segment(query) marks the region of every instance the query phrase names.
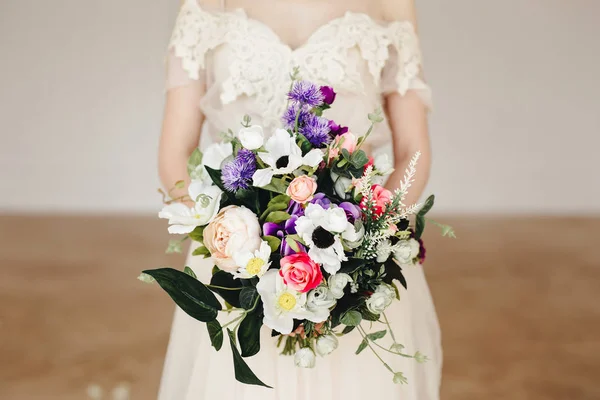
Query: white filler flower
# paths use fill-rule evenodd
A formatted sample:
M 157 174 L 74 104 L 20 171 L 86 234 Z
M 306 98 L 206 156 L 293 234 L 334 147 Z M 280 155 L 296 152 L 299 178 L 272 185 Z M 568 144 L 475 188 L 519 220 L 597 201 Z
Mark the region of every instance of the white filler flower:
M 352 278 L 348 274 L 342 273 L 337 273 L 337 274 L 330 276 L 327 283 L 331 293 L 335 299 L 341 299 L 344 295 L 344 290 L 347 285 L 352 282 Z
M 303 157 L 301 149 L 296 143 L 296 138 L 290 135 L 288 131 L 281 129 L 277 129 L 274 134 L 266 142 L 264 147 L 267 152 L 258 152 L 258 156 L 267 166 L 266 168 L 257 170 L 253 176 L 253 185 L 259 187 L 263 187 L 269 184 L 275 175 L 289 174 L 304 165 L 316 168 L 323 159 L 323 152 L 318 149 L 313 149 Z
M 394 247 L 393 254 L 394 252 L 394 257 L 400 264 L 405 265 L 409 265 L 414 264 L 414 259 L 419 255 L 420 246 L 417 240 L 412 238 L 408 240 L 402 240 L 397 243 Z
M 341 233 L 345 232 L 348 226 L 351 225 L 348 221 L 344 210 L 336 206 L 328 209 L 324 209 L 319 205 L 313 204 L 309 204 L 305 210 L 305 215 L 299 218 L 296 222 L 296 228 L 297 232 L 309 248 L 308 255 L 317 263 L 322 264 L 324 269 L 330 274 L 335 274 L 341 267 L 341 261 L 347 260 L 340 237 Z
M 241 251 L 234 254 L 233 258 L 236 264 L 239 268 L 237 271 L 232 273 L 236 278 L 249 279 L 255 276 L 259 277 L 263 276 L 268 269 L 271 263 L 269 259 L 272 250 L 266 241 L 262 241 L 259 249 L 253 252 L 249 251 Z
M 159 213 L 159 218 L 168 219 L 170 225 L 168 229 L 169 233 L 174 234 L 186 234 L 192 232 L 196 227 L 205 225 L 212 221 L 219 210 L 220 199 L 223 193 L 218 187 L 205 185 L 199 182 L 190 184 L 188 190 L 189 196 L 196 204 L 191 208 L 181 203 L 175 203 L 165 206 Z
M 298 350 L 294 357 L 294 362 L 297 367 L 306 368 L 313 368 L 316 363 L 316 358 L 315 354 L 311 348 L 307 347 Z
M 251 125 L 253 126 L 245 127 L 241 128 L 238 133 L 238 137 L 243 147 L 250 150 L 254 150 L 258 149 L 263 145 L 264 141 L 264 136 L 262 127 L 258 125 Z
M 383 283 L 378 286 L 373 294 L 369 298 L 366 303 L 368 310 L 374 314 L 381 314 L 392 302 L 396 297 L 395 290 L 389 285 Z
M 316 343 L 315 349 L 317 353 L 321 356 L 325 356 L 333 352 L 338 346 L 339 342 L 336 336 L 332 334 L 323 335 L 318 337 Z
M 315 323 L 324 322 L 327 317 L 323 318 L 310 311 L 306 308 L 307 294 L 297 292 L 287 287 L 284 283 L 280 275 L 278 270 L 268 270 L 260 279 L 256 287 L 264 306 L 264 314 L 263 323 L 272 329 L 282 334 L 289 334 L 293 331 L 294 319 L 307 319 Z

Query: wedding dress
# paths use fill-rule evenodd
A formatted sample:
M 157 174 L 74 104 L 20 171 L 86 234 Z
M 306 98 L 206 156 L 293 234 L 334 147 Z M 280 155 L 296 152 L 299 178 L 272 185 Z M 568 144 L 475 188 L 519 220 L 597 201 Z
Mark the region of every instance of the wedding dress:
M 421 59 L 417 36 L 411 23 L 400 21 L 381 25 L 365 14 L 348 12 L 318 28 L 302 46 L 293 49 L 282 41 L 269 26 L 247 16 L 243 10 L 224 12 L 204 9 L 194 0 L 184 0 L 171 40 L 168 62 L 167 90 L 184 85 L 194 85 L 207 88 L 199 106 L 206 117 L 201 136 L 201 149 L 219 139 L 219 133 L 229 128 L 236 129 L 245 114 L 251 115 L 253 123 L 264 125 L 266 132 L 280 125 L 292 68 L 298 67 L 302 78 L 320 84 L 332 85 L 338 93 L 334 107 L 326 112 L 326 116 L 360 134 L 366 132 L 369 122 L 366 115 L 379 105 L 384 94 L 396 91 L 403 95 L 412 90 L 417 91 L 425 103 L 429 104 L 429 89 L 420 78 Z M 409 384 L 400 385 L 392 383 L 392 376 L 375 356 L 367 350 L 355 356 L 361 337 L 355 332 L 340 338 L 339 348 L 327 357 L 318 357 L 315 369 L 295 368 L 292 356 L 282 356 L 270 329 L 263 327 L 260 353 L 246 360 L 258 377 L 274 389 L 245 385 L 235 382 L 231 351 L 226 344 L 218 353 L 211 346 L 205 325 L 193 319 L 178 308 L 175 314 L 159 395 L 159 400 L 306 400 L 310 399 L 343 400 L 383 399 L 424 400 L 438 399 L 441 376 L 441 351 L 439 327 L 431 296 L 421 266 L 404 269 L 409 290 L 401 289 L 401 301 L 395 301 L 386 313 L 390 318 L 397 341 L 405 345 L 406 352 L 413 354 L 418 350 L 429 358 L 428 362 L 419 365 L 416 361 L 384 353 L 387 362 L 394 370 L 404 372 Z M 389 123 L 385 122 L 377 126 L 369 140 L 374 151 L 391 152 Z M 209 281 L 213 265 L 208 258 L 188 257 L 187 263 L 203 282 Z

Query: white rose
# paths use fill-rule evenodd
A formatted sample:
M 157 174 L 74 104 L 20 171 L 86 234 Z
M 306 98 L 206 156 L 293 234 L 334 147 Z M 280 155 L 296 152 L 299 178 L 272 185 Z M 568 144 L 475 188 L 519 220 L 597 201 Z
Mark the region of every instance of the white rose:
M 316 363 L 316 358 L 315 354 L 311 348 L 306 347 L 298 350 L 295 354 L 294 358 L 294 362 L 297 367 L 306 368 L 313 368 Z
M 348 195 L 347 191 L 349 190 L 352 185 L 352 180 L 348 178 L 340 176 L 332 171 L 331 173 L 331 177 L 334 184 L 334 189 L 336 193 L 340 198 L 345 199 Z
M 388 260 L 392 252 L 392 246 L 390 241 L 389 240 L 386 240 L 379 242 L 376 249 L 377 254 L 377 258 L 376 261 L 382 263 Z
M 324 335 L 318 337 L 316 341 L 316 352 L 321 356 L 325 356 L 337 349 L 339 342 L 336 336 L 332 334 Z
M 328 286 L 331 293 L 335 299 L 341 299 L 344 295 L 344 290 L 348 283 L 352 282 L 352 278 L 348 274 L 342 273 L 338 273 L 331 276 L 328 280 Z
M 264 136 L 262 127 L 258 125 L 253 125 L 249 127 L 242 127 L 238 133 L 238 137 L 243 147 L 250 150 L 255 150 L 263 146 L 264 142 Z
M 399 242 L 394 247 L 394 258 L 401 264 L 413 264 L 413 260 L 417 256 L 419 252 L 420 246 L 417 240 L 410 238 L 412 239 L 407 240 L 403 240 Z
M 307 298 L 307 309 L 310 311 L 317 311 L 321 309 L 327 309 L 327 310 L 336 304 L 336 300 L 330 290 L 325 286 L 321 285 L 314 289 L 309 292 Z
M 221 169 L 221 165 L 226 159 L 232 156 L 233 152 L 232 143 L 214 143 L 206 148 L 203 153 L 202 164 L 211 168 L 217 170 Z
M 392 302 L 395 297 L 395 292 L 392 288 L 385 284 L 381 284 L 366 302 L 368 310 L 374 314 L 381 314 Z
M 257 216 L 250 210 L 242 206 L 229 206 L 222 209 L 214 218 L 210 224 L 204 229 L 204 244 L 210 252 L 214 262 L 221 269 L 230 272 L 235 272 L 238 268 L 233 257 L 235 253 L 248 251 L 253 252 L 259 249 L 262 242 L 260 225 Z

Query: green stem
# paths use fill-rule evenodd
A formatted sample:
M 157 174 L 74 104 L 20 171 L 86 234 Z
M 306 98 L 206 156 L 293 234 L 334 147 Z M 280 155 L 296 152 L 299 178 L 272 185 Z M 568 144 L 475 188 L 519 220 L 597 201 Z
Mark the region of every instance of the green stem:
M 234 291 L 238 290 L 242 290 L 242 287 L 236 288 L 230 288 L 219 286 L 212 285 L 208 284 L 209 285 L 204 285 L 207 287 L 211 289 L 225 290 Z
M 396 339 L 394 335 L 393 331 L 385 313 L 386 312 L 382 312 L 382 314 L 384 318 L 385 324 L 386 324 L 391 337 L 395 345 L 396 343 L 397 345 Z
M 367 338 L 366 334 L 363 329 L 359 324 L 357 327 L 359 332 L 363 338 L 366 342 L 369 348 L 373 353 L 392 374 L 396 374 L 395 373 L 391 367 L 387 364 L 375 350 L 371 345 L 371 341 Z
M 245 317 L 247 313 L 245 312 L 242 313 L 242 314 L 228 322 L 222 326 L 222 329 L 224 329 L 234 323 Z

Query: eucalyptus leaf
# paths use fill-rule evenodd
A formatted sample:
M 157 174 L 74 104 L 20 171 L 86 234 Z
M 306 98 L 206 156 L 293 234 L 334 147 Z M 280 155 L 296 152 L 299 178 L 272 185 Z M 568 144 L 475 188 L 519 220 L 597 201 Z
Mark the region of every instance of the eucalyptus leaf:
M 182 244 L 181 240 L 178 240 L 174 239 L 169 241 L 168 246 L 166 252 L 168 254 L 179 253 L 177 254 L 182 253 Z
M 231 330 L 227 329 L 230 344 L 232 351 L 234 364 L 234 368 L 235 376 L 236 380 L 242 383 L 261 386 L 269 388 L 273 388 L 264 383 L 254 374 L 250 368 L 243 359 L 235 345 L 235 338 L 234 334 Z
M 212 345 L 218 352 L 221 348 L 223 343 L 223 331 L 221 325 L 218 320 L 215 319 L 214 321 L 210 321 L 206 323 L 207 328 L 208 332 Z
M 143 272 L 153 277 L 175 302 L 181 309 L 193 318 L 203 322 L 207 322 L 216 319 L 218 312 L 222 308 L 220 303 L 214 295 L 203 283 L 183 272 L 170 268 L 161 268 L 163 269 L 147 270 Z
M 193 171 L 202 163 L 203 155 L 201 151 L 197 148 L 196 147 L 188 159 L 187 166 L 188 175 L 192 175 Z
M 282 211 L 275 211 L 273 212 L 272 212 L 267 216 L 266 221 L 267 222 L 279 223 L 287 220 L 291 218 L 291 215 L 286 212 Z
M 368 345 L 368 343 L 367 339 L 363 339 L 356 351 L 355 354 L 357 355 L 361 353 Z
M 388 330 L 383 330 L 381 331 L 376 332 L 368 334 L 367 333 L 367 338 L 372 341 L 375 341 L 382 338 L 386 335 L 387 331 Z
M 350 310 L 348 311 L 342 315 L 340 320 L 342 324 L 349 326 L 355 326 L 359 325 L 362 320 L 362 316 L 361 313 L 355 310 Z

